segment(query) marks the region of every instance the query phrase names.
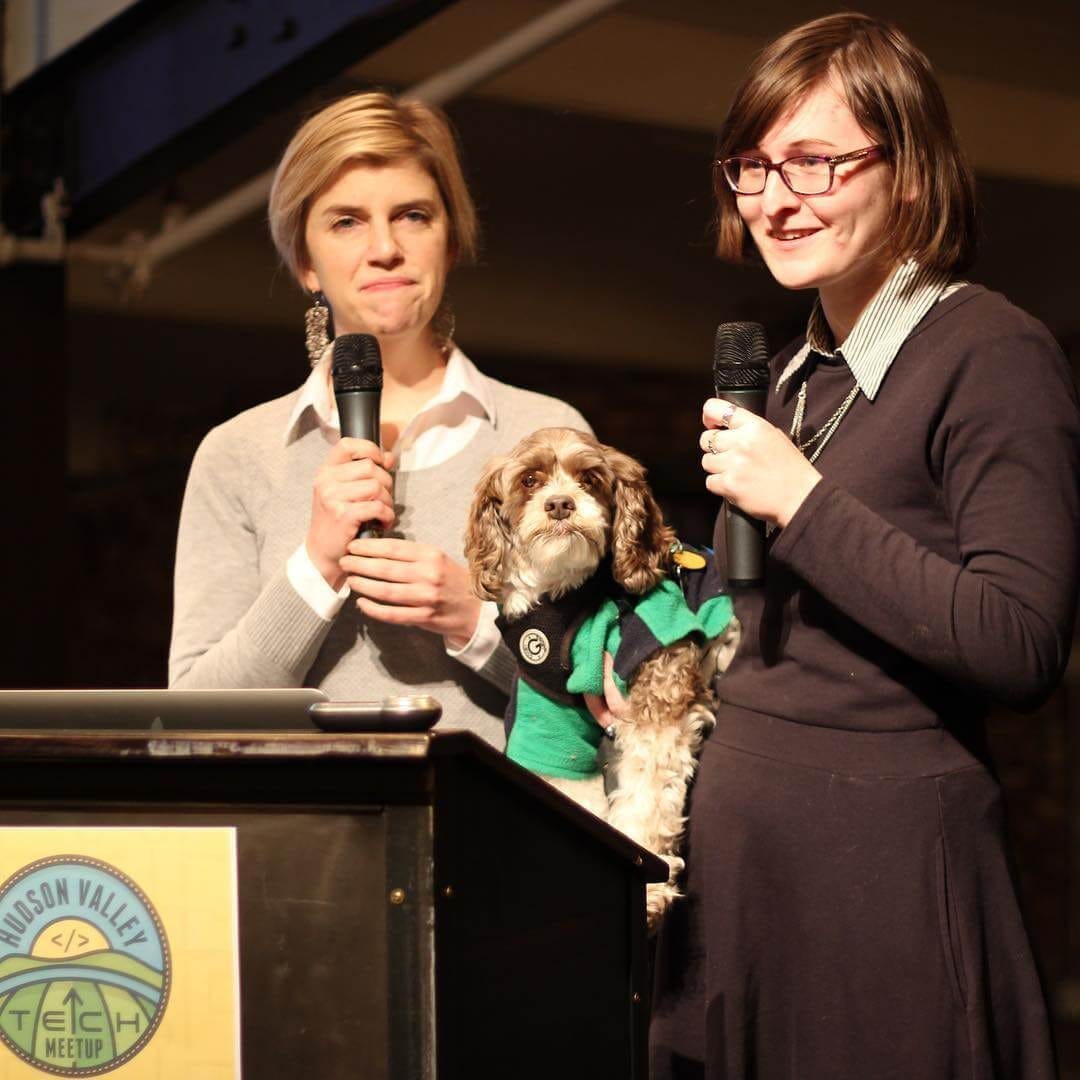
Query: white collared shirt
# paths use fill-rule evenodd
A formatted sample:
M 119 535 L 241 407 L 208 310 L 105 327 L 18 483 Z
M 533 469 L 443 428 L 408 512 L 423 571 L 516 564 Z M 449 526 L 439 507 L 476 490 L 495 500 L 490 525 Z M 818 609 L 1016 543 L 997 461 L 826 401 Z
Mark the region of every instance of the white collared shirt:
M 405 426 L 394 449 L 397 467 L 411 471 L 437 466 L 463 450 L 482 427 L 496 423 L 495 400 L 488 380 L 456 345 L 450 353 L 440 390 Z M 295 438 L 300 417 L 311 408 L 328 443 L 335 442 L 341 431 L 330 375 L 332 345 L 328 347 L 302 387 L 283 434 L 286 444 Z M 287 562 L 287 576 L 294 589 L 321 618 L 332 621 L 350 594 L 347 584 L 335 592 L 313 565 L 303 542 Z M 495 624 L 498 609 L 494 603 L 485 603 L 472 638 L 460 649 L 447 648 L 447 653 L 473 670 L 481 669 L 501 640 Z

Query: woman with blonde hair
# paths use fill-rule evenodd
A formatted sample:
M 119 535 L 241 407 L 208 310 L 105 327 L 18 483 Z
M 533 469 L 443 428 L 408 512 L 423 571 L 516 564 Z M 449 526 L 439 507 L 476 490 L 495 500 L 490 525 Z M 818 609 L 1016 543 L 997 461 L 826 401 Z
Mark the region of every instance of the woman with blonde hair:
M 312 370 L 300 390 L 248 410 L 210 432 L 194 456 L 178 536 L 170 685 L 189 688 L 316 686 L 335 699 L 375 699 L 403 693 L 431 693 L 442 702 L 444 723 L 471 729 L 496 745 L 502 745 L 502 712 L 514 665 L 494 626 L 495 607 L 472 595 L 462 553 L 465 513 L 482 465 L 537 428 L 558 424 L 588 430 L 579 412 L 562 402 L 486 378 L 456 346 L 444 289 L 451 267 L 475 259 L 478 225 L 447 119 L 437 109 L 380 92 L 346 97 L 315 114 L 295 133 L 277 168 L 269 203 L 271 235 L 285 264 L 313 300 L 306 330 Z M 329 325 L 337 334 L 366 333 L 377 337 L 382 354 L 381 443 L 341 437 L 330 377 Z M 386 535 L 356 540 L 360 525 L 376 521 Z
M 817 292 L 805 334 L 772 358 L 765 418 L 713 399 L 705 403 L 701 445 L 708 489 L 768 525 L 765 587 L 737 593 L 734 606 L 744 628 L 740 650 L 720 683 L 717 725 L 704 750 L 689 812 L 687 897 L 661 930 L 652 1033 L 654 1079 L 924 1080 L 1052 1077 L 1054 1066 L 1046 1009 L 1005 855 L 1000 790 L 986 759 L 982 725 L 991 700 L 1026 708 L 1046 698 L 1066 667 L 1075 609 L 1080 518 L 1080 420 L 1068 365 L 1045 327 L 1000 296 L 958 277 L 974 255 L 974 190 L 941 94 L 926 58 L 895 28 L 859 14 L 839 14 L 802 25 L 764 48 L 741 85 L 720 131 L 716 167 L 720 254 L 739 261 L 755 252 L 781 286 Z M 719 574 L 725 567 L 722 528 L 717 531 Z

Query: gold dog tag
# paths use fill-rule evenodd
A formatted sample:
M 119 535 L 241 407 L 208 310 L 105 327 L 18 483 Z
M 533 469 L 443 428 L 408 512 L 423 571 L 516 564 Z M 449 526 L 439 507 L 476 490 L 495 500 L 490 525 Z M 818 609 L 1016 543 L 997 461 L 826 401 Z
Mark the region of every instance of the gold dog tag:
M 673 561 L 678 567 L 688 570 L 700 570 L 706 567 L 706 560 L 703 556 L 696 552 L 683 548 L 673 553 L 672 557 Z

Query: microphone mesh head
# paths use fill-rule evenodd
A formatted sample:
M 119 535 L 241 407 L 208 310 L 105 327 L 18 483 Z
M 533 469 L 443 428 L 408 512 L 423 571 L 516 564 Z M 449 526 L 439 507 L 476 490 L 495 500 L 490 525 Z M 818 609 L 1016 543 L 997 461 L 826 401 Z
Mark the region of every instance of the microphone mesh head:
M 339 336 L 334 340 L 332 358 L 332 376 L 335 395 L 352 391 L 382 391 L 383 381 L 380 347 L 376 338 L 370 334 L 354 333 Z
M 754 322 L 727 322 L 718 327 L 715 340 L 713 369 L 715 386 L 718 394 L 727 391 L 746 389 L 754 390 L 767 388 L 769 379 L 768 352 L 764 329 L 761 324 Z

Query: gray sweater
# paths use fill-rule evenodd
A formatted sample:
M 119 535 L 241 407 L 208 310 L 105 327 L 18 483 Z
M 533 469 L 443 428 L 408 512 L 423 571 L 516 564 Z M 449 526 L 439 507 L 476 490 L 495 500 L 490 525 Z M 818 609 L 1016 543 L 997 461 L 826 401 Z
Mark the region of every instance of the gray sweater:
M 478 674 L 447 655 L 440 635 L 365 619 L 350 598 L 331 623 L 324 620 L 292 589 L 285 564 L 305 538 L 310 518 L 313 477 L 329 451 L 327 442 L 310 410 L 302 415 L 296 436 L 286 444 L 283 433 L 299 391 L 243 412 L 206 435 L 193 460 L 180 517 L 175 574 L 175 606 L 170 658 L 170 686 L 178 688 L 319 687 L 333 700 L 371 700 L 393 695 L 430 693 L 443 704 L 443 725 L 470 729 L 500 748 L 504 743 L 502 719 L 515 662 L 502 644 Z M 589 430 L 580 413 L 562 401 L 490 380 L 496 403 L 496 426 L 485 425 L 463 451 L 434 468 L 396 472 L 397 535 L 436 545 L 461 562 L 466 515 L 480 471 L 492 456 L 509 451 L 523 436 L 545 426 L 563 426 Z

